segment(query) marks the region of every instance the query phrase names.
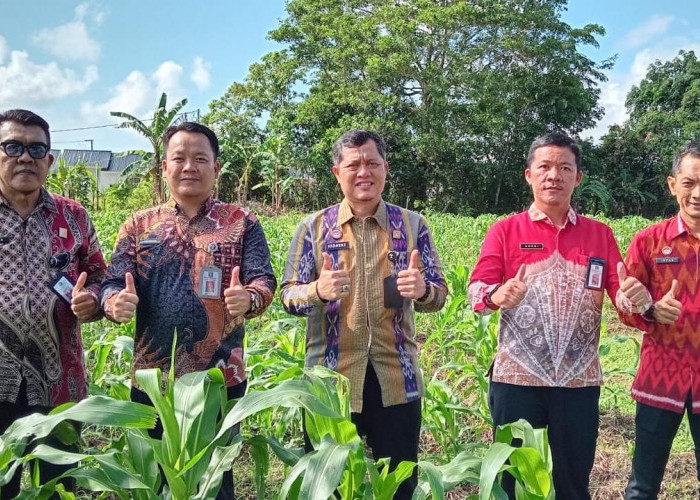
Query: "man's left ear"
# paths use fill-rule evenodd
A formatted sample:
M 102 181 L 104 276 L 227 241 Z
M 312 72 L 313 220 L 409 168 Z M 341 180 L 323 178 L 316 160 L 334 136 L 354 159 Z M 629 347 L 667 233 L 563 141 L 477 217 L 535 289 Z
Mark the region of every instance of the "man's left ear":
M 49 168 L 53 165 L 54 161 L 54 156 L 51 154 L 48 155 L 49 163 Z
M 217 162 L 215 162 L 215 176 L 216 174 L 217 178 L 220 171 L 220 164 L 217 160 Z
M 583 175 L 583 171 L 582 170 L 578 170 L 577 173 L 576 188 L 581 183 Z

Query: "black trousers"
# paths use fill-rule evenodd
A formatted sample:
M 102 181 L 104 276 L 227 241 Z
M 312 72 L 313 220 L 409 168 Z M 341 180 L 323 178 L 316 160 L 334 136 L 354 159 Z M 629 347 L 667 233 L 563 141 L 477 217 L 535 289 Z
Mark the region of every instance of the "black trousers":
M 234 480 L 232 470 L 228 470 L 223 473 L 221 489 L 217 495 L 216 500 L 235 500 Z M 229 400 L 244 397 L 247 386 L 247 380 L 235 386 L 227 388 L 227 396 Z M 136 388 L 132 387 L 131 392 L 131 400 L 145 405 L 154 406 L 146 393 Z M 149 436 L 154 439 L 161 439 L 163 434 L 163 428 L 159 418 L 157 419 L 155 427 L 148 430 Z M 232 430 L 231 434 L 231 438 L 239 432 L 240 428 L 237 424 Z
M 557 500 L 582 499 L 591 499 L 588 489 L 590 473 L 593 467 L 599 422 L 599 406 L 600 386 L 577 388 L 520 386 L 490 381 L 489 390 L 489 404 L 493 420 L 495 426 L 514 422 L 521 418 L 525 419 L 535 428 L 547 428 L 553 463 L 553 478 Z M 504 474 L 502 485 L 511 499 L 515 499 L 514 486 L 514 478 L 509 474 Z
M 46 414 L 53 408 L 40 406 L 28 406 L 26 394 L 26 381 L 23 379 L 17 401 L 13 403 L 5 402 L 0 403 L 0 434 L 5 432 L 15 420 L 36 413 Z M 45 483 L 73 468 L 73 465 L 57 465 L 39 460 L 39 471 L 41 482 Z M 9 483 L 0 488 L 0 498 L 7 499 L 16 497 L 20 493 L 22 469 L 20 466 L 15 473 Z M 67 446 L 52 436 L 48 436 L 39 442 L 60 449 L 72 452 L 78 452 L 78 446 Z M 76 483 L 74 479 L 67 479 L 61 481 L 67 491 L 75 491 Z M 79 428 L 77 421 L 72 424 Z
M 359 436 L 365 437 L 375 459 L 390 457 L 390 471 L 395 469 L 401 461 L 409 461 L 417 463 L 421 420 L 421 400 L 386 407 L 382 406 L 381 387 L 372 365 L 368 362 L 363 391 L 363 409 L 361 413 L 351 412 L 351 420 L 356 425 Z M 418 482 L 418 470 L 416 466 L 411 476 L 402 483 L 393 497 L 397 500 L 410 500 Z M 305 449 L 307 453 L 313 451 L 313 447 L 304 428 Z
M 646 405 L 638 402 L 635 420 L 635 449 L 632 466 L 632 470 L 625 494 L 625 499 L 655 499 L 658 495 L 673 441 L 682 420 L 683 414 Z M 700 414 L 692 414 L 692 404 L 690 397 L 686 403 L 689 425 L 695 448 L 696 464 L 700 463 L 700 455 L 698 449 L 700 442 Z M 698 482 L 700 482 L 700 470 L 697 471 Z

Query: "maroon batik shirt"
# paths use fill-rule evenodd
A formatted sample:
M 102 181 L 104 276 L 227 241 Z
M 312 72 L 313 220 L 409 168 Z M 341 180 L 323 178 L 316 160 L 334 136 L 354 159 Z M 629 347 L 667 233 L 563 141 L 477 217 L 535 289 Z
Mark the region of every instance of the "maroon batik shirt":
M 84 365 L 80 325 L 69 304 L 58 297 L 50 288 L 51 281 L 59 273 L 64 273 L 74 284 L 83 270 L 88 274 L 86 288 L 98 298 L 106 267 L 93 226 L 85 209 L 77 202 L 49 193 L 42 189 L 36 207 L 27 218 L 22 218 L 0 194 L 0 402 L 16 402 L 24 378 L 26 382 L 26 397 L 29 405 L 54 406 L 70 401 L 78 401 L 87 396 L 87 382 Z

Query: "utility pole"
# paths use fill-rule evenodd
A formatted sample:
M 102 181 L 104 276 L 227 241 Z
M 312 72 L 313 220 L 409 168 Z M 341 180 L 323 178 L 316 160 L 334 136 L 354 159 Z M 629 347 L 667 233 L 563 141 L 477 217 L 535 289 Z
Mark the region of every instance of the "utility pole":
M 86 139 L 88 140 L 84 140 L 84 142 L 89 142 L 90 144 L 90 149 L 92 152 L 93 148 L 93 144 L 94 140 L 92 139 Z

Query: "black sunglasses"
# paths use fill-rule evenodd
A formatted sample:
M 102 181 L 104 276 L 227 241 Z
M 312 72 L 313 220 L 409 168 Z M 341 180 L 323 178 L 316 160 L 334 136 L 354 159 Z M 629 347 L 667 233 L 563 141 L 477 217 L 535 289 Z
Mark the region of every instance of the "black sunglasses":
M 8 157 L 21 157 L 26 149 L 33 159 L 43 159 L 49 153 L 49 145 L 42 143 L 31 143 L 27 145 L 15 140 L 1 142 L 0 145 Z

